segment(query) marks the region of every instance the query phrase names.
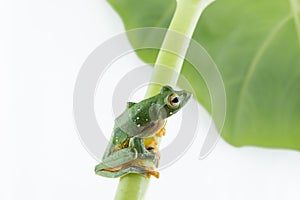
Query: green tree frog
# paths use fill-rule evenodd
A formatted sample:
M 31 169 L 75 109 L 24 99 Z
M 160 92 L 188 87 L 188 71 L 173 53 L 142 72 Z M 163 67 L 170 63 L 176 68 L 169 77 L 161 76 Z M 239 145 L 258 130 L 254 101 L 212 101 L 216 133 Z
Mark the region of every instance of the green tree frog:
M 128 102 L 126 110 L 119 116 L 115 119 L 115 123 L 112 135 L 101 162 L 95 168 L 96 174 L 106 177 L 114 178 L 122 176 L 128 173 L 136 173 L 144 175 L 148 177 L 152 175 L 158 178 L 160 174 L 154 170 L 158 166 L 159 158 L 159 153 L 155 139 L 154 135 L 159 136 L 164 135 L 164 128 L 167 118 L 171 116 L 177 112 L 187 103 L 192 94 L 184 90 L 180 91 L 175 91 L 169 86 L 163 86 L 159 94 L 144 100 L 138 103 Z

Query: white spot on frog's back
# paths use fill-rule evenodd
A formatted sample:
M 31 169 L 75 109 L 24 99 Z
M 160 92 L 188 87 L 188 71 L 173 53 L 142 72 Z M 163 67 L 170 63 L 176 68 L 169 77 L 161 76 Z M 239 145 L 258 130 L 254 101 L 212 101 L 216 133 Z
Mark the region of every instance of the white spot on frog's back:
M 137 120 L 141 118 L 139 117 L 136 118 Z
M 140 124 L 137 124 L 137 127 L 140 127 Z

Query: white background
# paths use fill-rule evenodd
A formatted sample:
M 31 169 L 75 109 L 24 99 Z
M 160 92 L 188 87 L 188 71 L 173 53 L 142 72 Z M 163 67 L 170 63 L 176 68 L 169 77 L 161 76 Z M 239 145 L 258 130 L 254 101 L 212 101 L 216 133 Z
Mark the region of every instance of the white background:
M 0 199 L 44 200 L 81 199 L 97 200 L 102 199 L 112 199 L 118 183 L 118 179 L 107 179 L 95 175 L 93 169 L 97 162 L 87 152 L 82 145 L 76 132 L 72 114 L 72 95 L 76 78 L 82 64 L 89 54 L 100 44 L 114 35 L 125 30 L 119 17 L 113 9 L 104 0 L 0 0 L 0 110 L 0 131 L 1 135 L 0 146 Z M 148 199 L 162 199 L 251 200 L 292 200 L 300 199 L 300 153 L 295 151 L 266 149 L 253 147 L 235 148 L 220 140 L 213 152 L 204 160 L 198 160 L 198 156 L 205 133 L 210 121 L 209 117 L 203 111 L 202 124 L 198 136 L 189 150 L 183 158 L 170 167 L 162 171 L 160 180 L 152 179 L 148 194 Z M 105 107 L 107 115 L 105 130 L 110 131 L 112 124 L 111 108 L 106 104 L 95 105 L 96 108 Z M 174 136 L 172 131 L 168 131 L 164 145 L 168 144 Z M 129 59 L 132 63 L 137 65 L 142 62 L 132 54 Z M 117 81 L 122 73 L 109 75 L 112 81 Z M 169 126 L 176 124 L 180 116 L 171 119 Z M 104 98 L 108 103 L 112 93 L 107 92 Z M 98 118 L 101 121 L 102 112 Z

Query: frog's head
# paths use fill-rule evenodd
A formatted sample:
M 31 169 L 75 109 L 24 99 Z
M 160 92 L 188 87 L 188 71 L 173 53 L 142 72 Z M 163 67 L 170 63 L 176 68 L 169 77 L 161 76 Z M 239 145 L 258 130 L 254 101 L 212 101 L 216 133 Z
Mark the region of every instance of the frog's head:
M 191 93 L 184 90 L 179 91 L 175 91 L 172 87 L 168 86 L 163 86 L 160 92 L 160 94 L 163 99 L 163 103 L 162 101 L 163 106 L 163 110 L 161 110 L 164 114 L 160 117 L 165 118 L 166 118 L 176 113 L 177 112 L 187 103 L 191 96 Z

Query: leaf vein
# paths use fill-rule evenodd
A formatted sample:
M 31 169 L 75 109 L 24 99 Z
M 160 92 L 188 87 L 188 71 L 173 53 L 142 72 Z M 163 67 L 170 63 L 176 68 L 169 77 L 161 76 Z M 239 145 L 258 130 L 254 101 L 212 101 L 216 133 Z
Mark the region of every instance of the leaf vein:
M 293 15 L 294 21 L 296 28 L 297 35 L 299 44 L 300 46 L 300 25 L 299 12 L 300 8 L 299 1 L 297 0 L 290 0 L 290 4 L 292 13 Z
M 237 106 L 235 114 L 233 119 L 235 123 L 236 124 L 238 124 L 237 120 L 239 119 L 241 113 L 241 109 L 243 100 L 245 97 L 247 88 L 255 71 L 256 67 L 262 56 L 266 50 L 269 46 L 276 35 L 287 22 L 292 19 L 293 16 L 290 14 L 278 22 L 266 37 L 261 46 L 259 46 L 258 50 L 254 57 L 253 61 L 250 64 L 246 73 L 246 75 L 241 84 L 241 90 L 237 98 Z M 236 125 L 235 127 L 234 132 L 237 127 Z

